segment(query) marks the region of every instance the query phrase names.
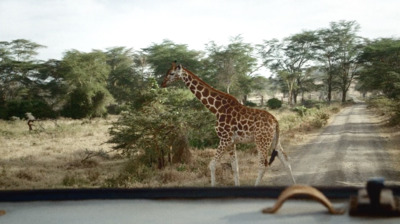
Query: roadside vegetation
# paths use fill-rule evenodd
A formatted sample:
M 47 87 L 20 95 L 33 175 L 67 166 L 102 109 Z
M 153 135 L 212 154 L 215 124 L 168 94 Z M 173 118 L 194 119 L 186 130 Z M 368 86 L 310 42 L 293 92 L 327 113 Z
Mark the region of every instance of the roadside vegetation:
M 382 96 L 374 96 L 376 97 L 372 97 L 367 100 L 368 107 L 372 109 L 378 114 L 386 118 L 387 122 L 388 125 L 393 127 L 400 126 L 400 102 L 397 100 L 392 99 Z

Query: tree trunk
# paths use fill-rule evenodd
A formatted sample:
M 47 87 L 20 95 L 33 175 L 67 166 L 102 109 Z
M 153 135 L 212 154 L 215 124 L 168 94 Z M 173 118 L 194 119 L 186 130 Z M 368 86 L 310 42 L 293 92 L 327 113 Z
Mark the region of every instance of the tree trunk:
M 328 94 L 327 99 L 330 104 L 332 97 L 331 92 L 332 94 L 332 80 L 330 76 L 328 79 Z
M 343 89 L 345 90 L 342 90 L 342 103 L 345 103 L 346 102 L 347 90 Z
M 298 93 L 299 92 L 295 91 L 293 93 L 293 102 L 295 106 L 297 103 L 297 99 Z
M 247 102 L 248 98 L 248 96 L 246 93 L 243 97 L 243 104 Z
M 174 141 L 172 147 L 173 154 L 172 159 L 172 163 L 189 163 L 191 160 L 192 155 L 189 149 L 189 142 L 186 134 L 182 132 L 181 132 Z
M 265 96 L 261 95 L 261 99 L 260 102 L 261 106 L 264 106 L 264 97 Z

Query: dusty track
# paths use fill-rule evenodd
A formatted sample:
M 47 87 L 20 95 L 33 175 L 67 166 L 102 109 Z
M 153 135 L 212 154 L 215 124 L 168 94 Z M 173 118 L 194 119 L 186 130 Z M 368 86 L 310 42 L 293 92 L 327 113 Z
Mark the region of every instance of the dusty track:
M 385 138 L 381 136 L 379 125 L 379 120 L 368 111 L 365 104 L 360 103 L 344 109 L 336 115 L 328 126 L 314 138 L 307 143 L 292 149 L 287 150 L 290 157 L 293 171 L 296 181 L 300 184 L 307 184 L 317 186 L 364 186 L 365 182 L 371 177 L 380 176 L 385 178 L 387 184 L 400 184 L 400 170 L 396 169 L 394 165 L 400 158 L 394 156 L 385 149 Z M 283 166 L 278 163 L 272 165 L 264 180 L 263 184 L 270 185 L 290 185 L 289 178 L 283 170 Z

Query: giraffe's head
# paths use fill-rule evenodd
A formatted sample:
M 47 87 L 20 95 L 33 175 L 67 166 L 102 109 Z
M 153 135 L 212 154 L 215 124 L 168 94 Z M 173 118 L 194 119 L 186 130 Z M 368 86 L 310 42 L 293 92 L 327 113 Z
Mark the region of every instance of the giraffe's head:
M 161 86 L 162 87 L 164 88 L 165 87 L 177 80 L 181 79 L 182 75 L 183 69 L 181 65 L 176 65 L 176 62 L 173 62 L 170 69 L 168 71 Z

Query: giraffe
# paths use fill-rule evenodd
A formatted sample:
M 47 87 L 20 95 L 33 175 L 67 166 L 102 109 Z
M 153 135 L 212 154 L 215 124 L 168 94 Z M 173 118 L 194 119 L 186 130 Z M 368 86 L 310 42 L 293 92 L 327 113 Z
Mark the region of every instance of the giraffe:
M 279 140 L 279 124 L 277 120 L 273 115 L 266 111 L 247 107 L 239 103 L 237 99 L 230 95 L 213 88 L 194 74 L 185 68 L 173 62 L 164 79 L 162 87 L 166 87 L 171 83 L 178 80 L 182 80 L 185 84 L 201 103 L 210 111 L 216 115 L 217 120 L 215 129 L 220 141 L 214 157 L 209 164 L 209 168 L 211 173 L 211 186 L 215 186 L 216 182 L 215 178 L 216 164 L 221 158 L 224 152 L 228 152 L 230 156 L 235 185 L 240 186 L 239 175 L 239 170 L 236 152 L 236 143 L 246 143 L 255 142 L 258 155 L 258 176 L 255 183 L 255 187 L 259 185 L 264 174 L 267 168 L 273 161 L 276 156 L 281 160 L 292 179 L 293 183 L 295 183 L 288 157 L 284 152 Z M 271 157 L 268 163 L 268 156 L 272 149 Z

